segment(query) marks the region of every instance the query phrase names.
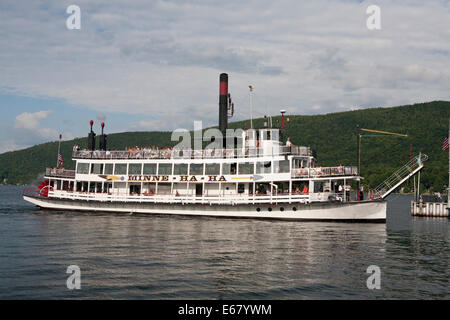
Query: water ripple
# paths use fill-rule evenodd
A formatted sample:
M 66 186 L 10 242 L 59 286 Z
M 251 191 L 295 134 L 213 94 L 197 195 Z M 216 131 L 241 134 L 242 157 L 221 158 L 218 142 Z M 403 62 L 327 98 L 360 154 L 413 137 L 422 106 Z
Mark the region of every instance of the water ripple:
M 449 299 L 449 222 L 445 219 L 411 219 L 409 212 L 409 197 L 397 195 L 388 203 L 388 224 L 363 224 L 271 221 L 205 218 L 39 211 L 21 199 L 19 187 L 0 186 L 0 199 L 4 205 L 0 210 L 0 299 L 187 299 L 441 299 Z M 82 290 L 66 289 L 66 267 L 73 264 L 81 266 Z M 381 290 L 368 290 L 366 284 L 367 276 L 366 270 L 369 265 L 379 265 L 381 272 Z

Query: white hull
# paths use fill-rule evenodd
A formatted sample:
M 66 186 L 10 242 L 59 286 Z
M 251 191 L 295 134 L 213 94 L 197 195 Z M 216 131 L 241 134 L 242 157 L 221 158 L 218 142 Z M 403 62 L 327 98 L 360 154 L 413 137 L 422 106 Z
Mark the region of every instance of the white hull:
M 222 205 L 182 204 L 163 204 L 141 203 L 108 202 L 94 201 L 47 199 L 24 196 L 25 200 L 45 209 L 76 211 L 137 213 L 148 214 L 160 214 L 225 217 L 238 218 L 288 219 L 291 220 L 338 220 L 345 221 L 349 220 L 374 221 L 385 221 L 386 217 L 386 201 L 368 201 L 341 203 L 326 202 L 306 204 L 285 203 L 276 205 L 264 204 Z

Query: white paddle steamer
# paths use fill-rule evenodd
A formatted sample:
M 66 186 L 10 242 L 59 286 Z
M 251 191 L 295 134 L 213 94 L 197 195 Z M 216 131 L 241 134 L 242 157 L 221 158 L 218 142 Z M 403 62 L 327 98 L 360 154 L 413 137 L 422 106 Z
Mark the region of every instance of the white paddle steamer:
M 280 128 L 272 127 L 270 119 L 264 127 L 243 130 L 232 139 L 232 147 L 226 147 L 225 138 L 221 148 L 208 148 L 197 150 L 178 148 L 138 148 L 122 151 L 109 151 L 106 147 L 106 135 L 100 135 L 100 148 L 95 148 L 95 135 L 92 131 L 92 122 L 86 151 L 74 147 L 73 158 L 76 164 L 75 170 L 46 168 L 45 181 L 36 190 L 24 193 L 24 199 L 44 209 L 159 214 L 165 214 L 249 218 L 308 220 L 369 221 L 386 221 L 386 201 L 382 199 L 357 199 L 350 197 L 348 189 L 351 182 L 361 180 L 356 166 L 319 167 L 311 148 L 280 142 Z M 219 130 L 227 137 L 227 120 L 233 111 L 228 89 L 228 75 L 220 74 Z M 284 118 L 282 113 L 282 133 L 284 129 Z

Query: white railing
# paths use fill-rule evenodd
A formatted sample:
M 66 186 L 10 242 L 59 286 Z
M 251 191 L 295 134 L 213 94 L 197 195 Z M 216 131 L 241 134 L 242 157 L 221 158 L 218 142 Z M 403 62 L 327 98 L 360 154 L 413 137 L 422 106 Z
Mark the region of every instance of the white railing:
M 315 177 L 313 178 L 324 176 L 358 176 L 357 167 L 349 166 L 340 166 L 336 167 L 327 167 L 305 168 L 292 169 L 292 178 L 306 178 Z
M 384 198 L 397 188 L 401 184 L 417 172 L 423 168 L 423 162 L 428 160 L 428 156 L 422 153 L 416 156 L 403 166 L 397 170 L 388 178 L 379 185 L 374 189 L 374 198 Z
M 154 195 L 150 196 L 140 195 L 113 194 L 103 193 L 93 193 L 77 192 L 55 190 L 48 193 L 50 198 L 52 198 L 92 201 L 111 202 L 154 203 L 170 203 L 193 204 L 227 204 L 231 205 L 242 204 L 271 203 L 308 203 L 312 201 L 328 201 L 329 196 L 334 193 L 301 194 L 265 195 L 241 195 L 219 196 L 206 196 L 184 195 Z
M 103 151 L 97 150 L 93 151 L 85 150 L 74 150 L 72 156 L 76 159 L 200 159 L 223 158 L 241 158 L 283 155 L 293 154 L 291 155 L 309 156 L 313 154 L 310 149 L 306 147 L 294 146 L 279 146 L 281 147 L 276 147 L 269 153 L 261 148 L 253 148 L 221 149 L 204 149 L 200 150 L 184 149 L 160 148 L 162 149 L 148 149 L 144 148 L 138 149 L 131 149 L 128 151 Z

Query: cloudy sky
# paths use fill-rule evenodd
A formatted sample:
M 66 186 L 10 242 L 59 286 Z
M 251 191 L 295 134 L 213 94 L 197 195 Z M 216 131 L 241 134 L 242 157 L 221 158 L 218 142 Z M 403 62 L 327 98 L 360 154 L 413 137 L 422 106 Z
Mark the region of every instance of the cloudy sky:
M 216 125 L 218 120 L 218 79 L 221 72 L 229 73 L 229 86 L 237 111 L 234 120 L 249 118 L 249 84 L 254 85 L 255 117 L 278 113 L 281 108 L 292 114 L 318 114 L 362 108 L 399 105 L 436 100 L 450 100 L 450 1 L 437 0 L 373 1 L 340 0 L 290 1 L 256 0 L 128 1 L 98 0 L 42 1 L 0 0 L 0 153 L 58 139 L 59 131 L 65 139 L 87 135 L 90 119 L 95 120 L 98 133 L 100 120 L 105 119 L 108 132 L 170 130 L 177 128 L 193 128 L 193 120 L 201 120 L 205 126 Z M 81 8 L 81 30 L 70 30 L 66 27 L 67 7 L 74 4 Z M 365 12 L 370 5 L 377 5 L 381 10 L 381 30 L 368 30 L 366 23 L 370 15 Z

